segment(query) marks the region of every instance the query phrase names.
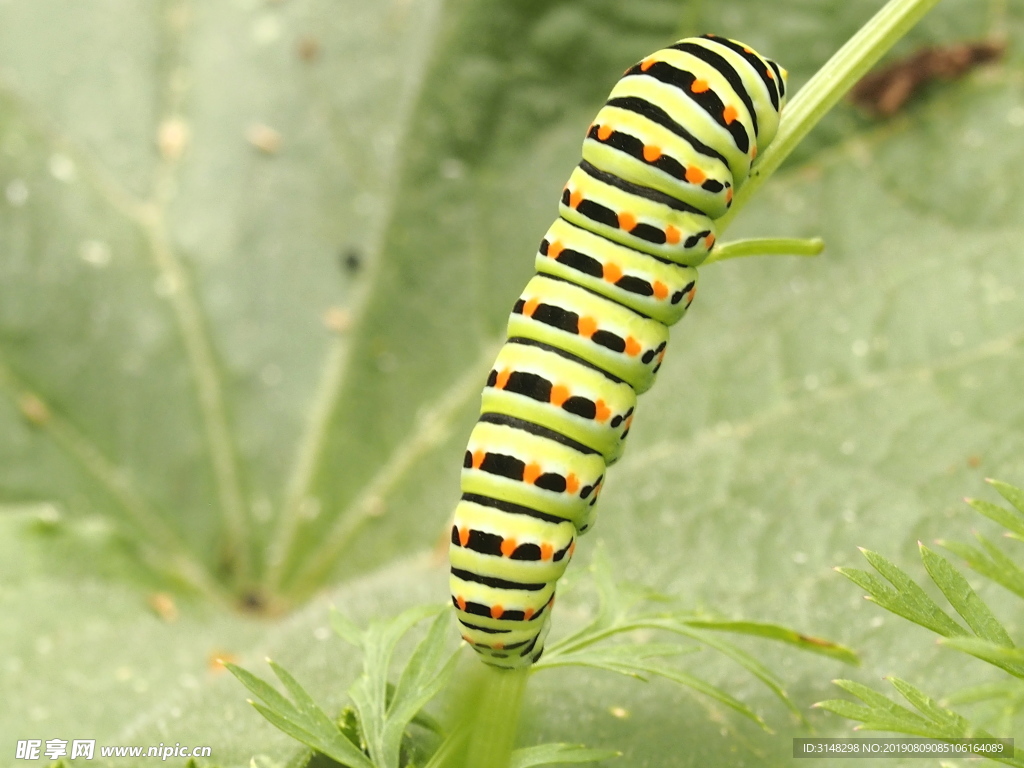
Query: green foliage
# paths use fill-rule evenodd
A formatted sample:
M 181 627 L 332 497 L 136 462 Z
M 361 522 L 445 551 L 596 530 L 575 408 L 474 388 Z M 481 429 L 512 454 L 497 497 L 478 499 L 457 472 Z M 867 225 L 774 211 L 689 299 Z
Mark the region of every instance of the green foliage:
M 862 550 L 870 563 L 892 586 L 863 570 L 841 568 L 837 570 L 869 593 L 867 597 L 887 610 L 939 634 L 941 645 L 978 658 L 1018 679 L 1024 679 L 1024 652 L 1016 647 L 1007 630 L 958 570 L 945 559 L 923 545 L 918 544 L 926 573 L 954 610 L 967 625 L 966 629 L 954 619 L 902 570 L 877 553 Z M 844 700 L 828 700 L 815 705 L 862 723 L 861 729 L 884 730 L 934 738 L 991 737 L 989 733 L 955 712 L 940 705 L 912 685 L 898 678 L 889 681 L 918 712 L 909 710 L 865 686 L 848 680 L 834 682 L 863 701 L 863 706 Z M 977 511 L 1008 529 L 1007 537 L 1020 541 L 1020 523 L 1024 514 L 1024 491 L 999 481 L 989 481 L 1004 498 L 1015 507 L 1011 510 L 980 500 L 967 500 Z M 1016 683 L 970 687 L 955 700 L 967 703 L 1002 699 L 1019 712 L 1024 686 Z M 992 568 L 991 562 L 1012 563 L 1002 551 L 987 542 L 988 560 L 978 560 L 971 548 L 943 544 L 948 550 L 964 554 L 967 565 L 981 575 L 1007 587 L 1002 568 Z M 999 759 L 1011 765 L 1024 765 L 1024 759 Z
M 771 731 L 761 716 L 726 691 L 676 667 L 662 662 L 662 658 L 697 652 L 701 646 L 715 650 L 739 665 L 759 680 L 795 714 L 800 713 L 787 695 L 781 681 L 751 655 L 703 630 L 732 632 L 769 638 L 792 644 L 804 650 L 823 653 L 850 663 L 857 663 L 857 657 L 852 651 L 835 643 L 806 637 L 784 627 L 748 622 L 718 620 L 688 611 L 665 609 L 664 605 L 652 609 L 651 604 L 671 602 L 666 598 L 640 586 L 617 583 L 605 557 L 599 555 L 590 569 L 599 593 L 598 611 L 590 622 L 569 636 L 548 645 L 543 657 L 533 668 L 538 671 L 550 668 L 575 666 L 599 669 L 644 680 L 659 677 L 678 683 L 715 700 L 755 722 L 766 731 Z M 677 635 L 692 642 L 688 644 L 643 642 L 620 645 L 608 644 L 607 640 L 643 630 L 654 630 Z
M 338 611 L 332 612 L 331 623 L 340 638 L 360 649 L 363 660 L 363 673 L 348 691 L 355 710 L 346 710 L 338 724 L 328 718 L 290 674 L 268 659 L 273 671 L 294 699 L 294 705 L 271 686 L 235 665 L 228 665 L 231 672 L 264 703 L 253 702 L 253 706 L 272 724 L 299 741 L 351 768 L 399 768 L 408 726 L 415 721 L 438 732 L 441 728 L 420 710 L 445 686 L 453 671 L 456 659 L 448 646 L 449 615 L 435 606 L 420 606 L 408 610 L 391 621 L 374 621 L 367 630 L 361 631 Z M 392 656 L 399 641 L 416 623 L 435 615 L 425 637 L 419 642 L 405 666 L 396 687 L 389 683 Z
M 446 757 L 466 736 L 459 726 L 447 734 L 442 726 L 423 710 L 451 678 L 458 657 L 450 650 L 450 612 L 429 605 L 410 609 L 389 621 L 375 621 L 363 632 L 341 613 L 332 611 L 331 623 L 340 638 L 359 648 L 363 659 L 363 673 L 347 692 L 355 708 L 345 708 L 337 722 L 331 720 L 304 689 L 284 668 L 268 659 L 271 669 L 291 696 L 291 701 L 262 679 L 231 663 L 226 666 L 262 702 L 251 702 L 254 708 L 278 729 L 321 754 L 348 768 L 396 768 L 423 764 L 415 755 L 434 752 L 426 766 L 447 765 Z M 616 752 L 554 742 L 513 751 L 511 767 L 528 768 L 545 765 L 595 762 L 617 756 Z M 397 644 L 417 623 L 433 615 L 434 619 L 404 666 L 396 686 L 389 683 L 391 660 Z M 413 739 L 408 729 L 414 723 L 434 733 L 433 750 L 426 750 Z M 314 753 L 303 759 L 303 765 L 314 765 L 319 758 Z
M 751 622 L 720 621 L 665 607 L 669 600 L 645 587 L 617 582 L 602 550 L 590 569 L 598 590 L 598 606 L 593 619 L 578 631 L 547 647 L 543 659 L 521 674 L 490 670 L 483 680 L 494 679 L 471 693 L 462 715 L 448 729 L 423 710 L 441 691 L 454 674 L 458 655 L 450 650 L 450 612 L 437 607 L 417 606 L 390 620 L 374 622 L 364 631 L 338 610 L 331 611 L 331 624 L 337 635 L 362 655 L 362 674 L 347 692 L 354 707 L 344 709 L 336 722 L 331 720 L 287 670 L 268 659 L 271 669 L 291 696 L 291 701 L 269 684 L 232 663 L 226 666 L 261 702 L 251 702 L 258 712 L 285 734 L 350 768 L 395 768 L 416 763 L 408 756 L 424 750 L 410 738 L 408 726 L 415 722 L 438 736 L 427 766 L 449 766 L 478 726 L 489 729 L 485 736 L 486 752 L 493 753 L 495 740 L 513 739 L 525 676 L 560 667 L 589 667 L 643 680 L 659 677 L 681 684 L 728 707 L 770 731 L 763 718 L 725 690 L 662 660 L 692 653 L 704 646 L 721 653 L 755 676 L 794 713 L 800 715 L 775 675 L 748 653 L 713 636 L 712 631 L 733 632 L 779 640 L 803 650 L 822 653 L 849 663 L 858 663 L 855 653 L 837 644 L 801 635 L 788 628 Z M 511 751 L 511 766 L 593 762 L 616 756 L 619 752 L 555 743 Z M 390 682 L 393 656 L 397 645 L 417 623 L 433 616 L 432 623 L 402 669 L 397 685 Z M 685 644 L 657 642 L 636 633 L 652 629 L 693 641 Z M 513 701 L 489 701 L 495 697 L 509 697 Z
M 372 764 L 342 730 L 338 725 L 332 722 L 291 675 L 277 664 L 268 660 L 275 674 L 285 686 L 296 702 L 291 702 L 270 685 L 235 665 L 228 665 L 228 669 L 253 693 L 265 703 L 252 702 L 253 706 L 268 720 L 278 728 L 294 738 L 333 758 L 344 765 L 350 765 L 354 768 L 372 768 Z
M 613 758 L 622 754 L 607 750 L 601 750 L 587 749 L 581 746 L 566 744 L 548 744 L 518 750 L 513 753 L 510 768 L 531 768 L 535 766 L 555 764 L 573 764 L 590 763 Z
M 897 704 L 867 687 L 849 680 L 835 680 L 835 684 L 862 700 L 865 704 L 859 705 L 847 700 L 829 700 L 815 705 L 845 717 L 863 722 L 858 729 L 890 731 L 934 739 L 993 738 L 992 734 L 973 726 L 963 717 L 944 707 L 910 684 L 898 678 L 890 678 L 890 682 L 903 697 L 913 706 L 913 710 Z M 1024 758 L 991 757 L 992 760 L 1014 766 L 1024 766 Z

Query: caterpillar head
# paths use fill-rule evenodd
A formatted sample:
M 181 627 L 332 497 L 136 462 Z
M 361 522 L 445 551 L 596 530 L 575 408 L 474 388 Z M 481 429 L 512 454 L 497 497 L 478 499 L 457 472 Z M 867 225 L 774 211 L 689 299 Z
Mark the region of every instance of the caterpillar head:
M 756 152 L 762 152 L 775 136 L 778 128 L 780 113 L 785 103 L 786 97 L 788 72 L 772 60 L 762 56 L 745 43 L 709 34 L 703 37 L 717 52 L 728 60 L 741 80 L 753 104 L 757 119 Z
M 763 151 L 776 135 L 782 110 L 786 102 L 788 79 L 788 72 L 773 60 L 764 58 L 744 45 L 744 53 L 750 54 L 747 60 L 758 70 L 757 79 L 746 77 L 758 119 L 758 129 L 756 137 L 756 144 L 759 151 Z

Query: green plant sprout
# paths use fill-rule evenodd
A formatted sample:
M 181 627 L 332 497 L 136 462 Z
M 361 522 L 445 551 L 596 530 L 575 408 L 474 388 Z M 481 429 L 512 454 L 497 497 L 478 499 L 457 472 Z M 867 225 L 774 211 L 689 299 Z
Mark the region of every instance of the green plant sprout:
M 450 727 L 424 712 L 424 708 L 451 681 L 461 654 L 451 648 L 448 606 L 416 606 L 390 620 L 374 622 L 364 631 L 336 610 L 330 620 L 337 635 L 363 653 L 363 673 L 347 691 L 352 703 L 335 722 L 317 705 L 299 683 L 281 666 L 268 659 L 271 669 L 291 698 L 246 670 L 231 663 L 225 666 L 260 700 L 250 702 L 271 723 L 306 746 L 349 768 L 399 768 L 416 764 L 434 768 L 459 765 L 487 766 L 499 758 L 519 768 L 557 763 L 592 762 L 613 757 L 618 753 L 567 744 L 546 744 L 514 751 L 507 722 L 509 703 L 520 706 L 527 678 L 546 670 L 574 666 L 600 669 L 645 681 L 657 677 L 675 682 L 730 708 L 770 732 L 763 718 L 729 693 L 666 661 L 672 658 L 708 650 L 723 654 L 757 679 L 797 717 L 802 717 L 778 678 L 750 654 L 716 636 L 723 632 L 771 639 L 848 663 L 860 663 L 853 651 L 830 641 L 809 637 L 777 625 L 723 620 L 670 607 L 672 600 L 643 587 L 617 583 L 601 549 L 588 570 L 598 591 L 598 605 L 593 619 L 577 631 L 550 645 L 544 658 L 524 676 L 469 664 L 477 673 L 476 690 L 468 692 Z M 416 625 L 432 618 L 425 636 L 419 641 L 394 684 L 389 682 L 395 647 Z M 619 644 L 610 641 L 640 630 L 653 630 L 687 641 Z
M 1009 681 L 972 687 L 951 698 L 952 703 L 974 703 L 999 700 L 1010 705 L 1011 711 L 1019 711 L 1024 695 L 1024 652 L 1015 645 L 1007 629 L 951 562 L 919 543 L 920 554 L 928 576 L 963 622 L 950 615 L 899 567 L 875 552 L 862 550 L 864 556 L 883 579 L 870 572 L 851 568 L 835 569 L 867 592 L 867 598 L 885 609 L 939 635 L 941 645 L 975 657 L 1012 676 Z M 861 722 L 857 730 L 881 730 L 943 740 L 978 737 L 991 738 L 992 734 L 951 709 L 945 707 L 906 681 L 892 676 L 889 681 L 914 709 L 902 706 L 862 684 L 847 680 L 835 680 L 835 684 L 860 699 L 863 704 L 845 700 L 826 700 L 815 706 Z M 978 546 L 941 540 L 938 545 L 962 558 L 969 568 L 1024 599 L 1024 570 L 989 539 L 978 533 Z M 1011 510 L 984 500 L 966 499 L 976 511 L 1007 529 L 1006 538 L 1024 541 L 1024 490 L 996 480 L 988 481 L 1013 506 Z M 1023 758 L 984 756 L 1009 765 L 1024 766 Z

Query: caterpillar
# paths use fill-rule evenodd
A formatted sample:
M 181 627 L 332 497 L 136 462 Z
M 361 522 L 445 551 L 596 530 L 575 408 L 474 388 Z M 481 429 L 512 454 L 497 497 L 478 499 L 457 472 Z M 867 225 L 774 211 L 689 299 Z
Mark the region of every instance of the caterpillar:
M 450 534 L 451 596 L 464 640 L 492 667 L 525 667 L 540 659 L 555 597 L 555 585 L 572 557 L 577 537 L 594 525 L 594 513 L 608 467 L 620 458 L 634 415 L 637 396 L 650 388 L 665 356 L 669 326 L 681 319 L 695 298 L 698 266 L 707 258 L 715 242 L 715 220 L 726 213 L 758 154 L 775 136 L 786 95 L 786 71 L 738 41 L 707 35 L 684 39 L 645 58 L 626 71 L 587 130 L 580 161 L 563 189 L 558 218 L 544 236 L 536 256 L 536 272 L 512 309 L 505 342 L 483 389 L 481 415 L 469 438 L 461 476 L 461 493 Z

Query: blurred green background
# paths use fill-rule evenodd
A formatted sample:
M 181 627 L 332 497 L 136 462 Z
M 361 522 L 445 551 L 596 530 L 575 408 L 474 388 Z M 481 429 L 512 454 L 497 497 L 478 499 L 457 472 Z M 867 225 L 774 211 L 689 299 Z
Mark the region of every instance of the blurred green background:
M 486 0 L 0 0 L 0 692 L 0 763 L 12 762 L 17 739 L 94 738 L 101 744 L 209 743 L 216 766 L 283 764 L 297 749 L 247 706 L 243 689 L 212 661 L 224 653 L 252 667 L 270 653 L 329 705 L 339 707 L 358 662 L 326 626 L 330 602 L 361 622 L 446 595 L 443 541 L 480 386 L 589 121 L 623 68 L 676 37 L 709 31 L 743 40 L 789 68 L 792 93 L 882 4 L 878 1 Z M 959 498 L 992 495 L 982 477 L 1024 484 L 1024 245 L 1024 73 L 1022 8 L 1005 0 L 945 0 L 894 52 L 978 38 L 1006 38 L 1006 58 L 955 83 L 936 83 L 892 120 L 876 122 L 840 104 L 735 223 L 727 236 L 823 236 L 828 248 L 820 258 L 729 261 L 702 271 L 699 300 L 676 329 L 658 385 L 642 399 L 626 456 L 610 475 L 597 527 L 576 555 L 585 563 L 600 540 L 620 574 L 728 616 L 784 623 L 862 650 L 862 670 L 764 644 L 745 643 L 781 675 L 799 707 L 833 696 L 831 677 L 902 675 L 935 695 L 989 675 L 984 665 L 935 649 L 931 636 L 872 607 L 831 567 L 860 563 L 857 545 L 879 550 L 917 574 L 915 541 L 966 536 L 977 520 Z M 797 725 L 770 695 L 721 658 L 689 656 L 692 667 L 760 710 L 778 733 L 769 735 L 669 685 L 553 671 L 532 682 L 522 737 L 623 749 L 628 766 L 787 765 Z M 593 606 L 579 562 L 555 612 L 555 635 L 581 623 Z M 849 733 L 851 723 L 812 713 L 820 733 Z M 1004 596 L 984 590 L 998 611 Z

